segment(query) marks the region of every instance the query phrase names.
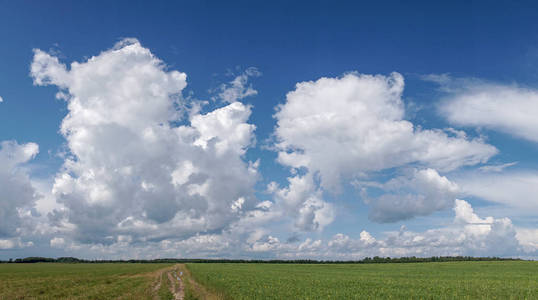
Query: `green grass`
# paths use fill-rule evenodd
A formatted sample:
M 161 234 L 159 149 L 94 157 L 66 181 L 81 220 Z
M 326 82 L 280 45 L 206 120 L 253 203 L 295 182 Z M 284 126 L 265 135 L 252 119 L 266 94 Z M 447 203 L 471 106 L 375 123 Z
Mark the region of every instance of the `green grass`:
M 160 287 L 158 291 L 159 298 L 162 300 L 167 300 L 174 299 L 174 296 L 170 290 L 170 282 L 166 272 L 161 273 L 161 283 Z
M 220 292 L 230 299 L 538 299 L 538 262 L 512 261 L 502 262 L 462 262 L 387 264 L 307 265 L 295 264 L 187 264 L 195 280 L 216 292 Z
M 171 264 L 134 264 L 130 263 L 104 264 L 71 264 L 49 263 L 39 263 L 35 264 L 0 264 L 0 299 L 85 299 L 150 299 L 152 291 L 152 284 L 155 279 L 155 271 L 171 266 Z

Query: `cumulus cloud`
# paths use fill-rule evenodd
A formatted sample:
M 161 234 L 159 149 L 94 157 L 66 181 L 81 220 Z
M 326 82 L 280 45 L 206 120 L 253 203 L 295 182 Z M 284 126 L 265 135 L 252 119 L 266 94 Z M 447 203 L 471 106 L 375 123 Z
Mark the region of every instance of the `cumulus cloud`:
M 447 179 L 439 175 L 438 171 L 451 171 L 463 166 L 474 165 L 485 162 L 498 152 L 496 148 L 487 144 L 480 138 L 468 138 L 464 131 L 432 129 L 423 129 L 404 119 L 405 113 L 402 97 L 404 86 L 403 76 L 395 72 L 388 76 L 350 73 L 338 78 L 322 78 L 316 81 L 298 83 L 295 90 L 286 94 L 286 102 L 279 106 L 275 116 L 277 123 L 274 133 L 275 147 L 278 152 L 278 162 L 294 170 L 305 169 L 311 178 L 319 179 L 319 185 L 322 190 L 337 192 L 343 183 L 347 183 L 357 177 L 367 177 L 369 173 L 414 165 L 432 169 L 423 173 L 432 175 L 430 179 L 416 179 L 398 185 L 409 185 L 418 192 L 405 195 L 397 194 L 384 196 L 377 200 L 371 218 L 378 221 L 393 221 L 430 213 L 437 210 L 449 207 L 454 198 L 450 198 L 454 193 L 452 189 L 448 192 L 441 192 Z M 386 187 L 394 191 L 401 190 L 394 181 Z M 436 191 L 441 197 L 431 201 Z M 381 211 L 393 209 L 389 216 Z
M 508 218 L 479 217 L 468 202 L 461 200 L 455 200 L 454 207 L 454 219 L 452 223 L 444 227 L 431 229 L 421 232 L 410 231 L 404 226 L 398 231 L 390 231 L 382 234 L 377 238 L 367 231 L 362 230 L 357 238 L 343 233 L 338 233 L 328 240 L 314 240 L 308 237 L 302 243 L 286 243 L 274 236 L 264 236 L 251 244 L 252 248 L 246 248 L 247 251 L 268 252 L 279 258 L 290 258 L 341 259 L 359 259 L 369 256 L 388 256 L 392 257 L 409 256 L 457 255 L 492 256 L 514 256 L 535 255 L 538 250 L 535 246 L 537 239 L 534 230 L 517 229 Z
M 252 108 L 239 102 L 234 102 L 205 114 L 195 113 L 185 119 L 181 108 L 186 100 L 180 94 L 187 84 L 185 74 L 175 70 L 168 70 L 165 64 L 134 39 L 126 39 L 112 48 L 81 62 L 72 62 L 68 68 L 57 58 L 36 48 L 31 68 L 31 74 L 36 85 L 56 85 L 59 89 L 59 97 L 66 100 L 68 112 L 61 124 L 61 133 L 66 139 L 69 152 L 61 169 L 56 176 L 52 194 L 63 207 L 48 214 L 51 222 L 60 229 L 72 228 L 71 236 L 77 242 L 107 245 L 165 240 L 169 238 L 184 239 L 201 232 L 219 232 L 256 205 L 253 189 L 258 177 L 257 164 L 245 161 L 243 157 L 246 151 L 254 142 L 254 125 L 247 124 Z M 50 243 L 58 246 L 60 239 Z
M 326 202 L 322 199 L 322 192 L 315 184 L 311 174 L 307 174 L 303 176 L 298 175 L 288 178 L 288 186 L 281 188 L 273 182 L 268 186 L 268 191 L 274 194 L 278 208 L 296 220 L 295 223 L 296 228 L 305 231 L 321 230 L 333 221 L 335 214 L 334 208 L 330 203 Z
M 450 122 L 456 125 L 461 126 L 483 127 L 504 132 L 510 135 L 538 143 L 538 120 L 536 116 L 538 112 L 538 90 L 523 87 L 516 85 L 507 85 L 484 82 L 476 79 L 454 79 L 445 75 L 443 81 L 437 81 L 447 93 L 446 99 L 439 107 L 440 112 Z
M 36 49 L 30 72 L 36 86 L 51 85 L 58 87 L 57 97 L 66 101 L 67 113 L 59 130 L 66 140 L 67 151 L 63 165 L 51 183 L 47 180 L 31 182 L 24 167 L 38 152 L 37 145 L 2 142 L 0 157 L 0 188 L 0 234 L 0 249 L 12 249 L 34 246 L 20 238 L 23 232 L 37 235 L 41 242 L 51 248 L 84 257 L 121 258 L 188 257 L 358 259 L 366 256 L 497 255 L 536 255 L 537 235 L 532 229 L 516 228 L 508 218 L 479 217 L 467 201 L 454 200 L 462 194 L 475 195 L 494 202 L 508 203 L 508 193 L 496 193 L 504 178 L 492 180 L 491 192 L 478 186 L 482 183 L 449 178 L 457 168 L 485 163 L 498 151 L 482 139 L 468 137 L 465 132 L 452 129 L 424 129 L 406 120 L 402 96 L 404 85 L 403 77 L 398 72 L 387 76 L 350 73 L 337 78 L 322 78 L 316 81 L 298 83 L 275 113 L 274 149 L 278 152 L 278 162 L 291 170 L 284 187 L 272 181 L 266 188 L 272 199 L 260 202 L 255 197 L 255 186 L 259 179 L 259 160 L 247 161 L 247 151 L 256 144 L 255 125 L 249 123 L 252 107 L 238 101 L 257 93 L 248 80 L 261 72 L 250 68 L 217 90 L 222 105 L 211 111 L 185 110 L 191 103 L 181 95 L 187 84 L 186 74 L 169 68 L 135 39 L 125 39 L 112 48 L 81 62 L 65 64 L 52 54 Z M 356 186 L 371 209 L 368 217 L 377 222 L 391 222 L 429 214 L 454 207 L 454 222 L 445 227 L 416 232 L 405 229 L 374 235 L 364 230 L 358 235 L 339 233 L 328 239 L 315 238 L 336 219 L 337 205 L 323 198 L 328 192 L 336 196 L 342 185 L 350 183 Z M 510 164 L 482 166 L 480 172 L 486 178 L 496 178 Z M 398 176 L 381 181 L 375 179 L 387 169 Z M 532 193 L 532 180 L 518 187 Z M 39 227 L 30 216 L 42 214 Z
M 237 76 L 231 81 L 229 83 L 221 84 L 217 90 L 218 92 L 218 98 L 225 102 L 231 103 L 240 100 L 249 96 L 257 95 L 258 91 L 254 89 L 252 85 L 248 83 L 250 77 L 257 77 L 261 76 L 261 72 L 257 68 L 251 67 L 246 69 L 243 73 Z
M 19 236 L 32 228 L 25 228 L 31 225 L 29 221 L 32 216 L 32 212 L 36 202 L 40 197 L 32 185 L 28 174 L 28 170 L 24 168 L 24 164 L 30 161 L 38 154 L 39 150 L 38 145 L 34 143 L 20 144 L 14 141 L 4 141 L 0 143 L 0 238 Z M 11 243 L 14 245 L 18 243 L 6 241 L 2 244 L 7 245 Z
M 421 231 L 410 231 L 404 225 L 399 230 L 380 233 L 375 237 L 365 229 L 357 235 L 338 233 L 327 239 L 315 239 L 311 237 L 292 242 L 285 241 L 279 236 L 260 226 L 260 219 L 256 218 L 238 220 L 231 228 L 220 233 L 201 233 L 182 240 L 167 239 L 159 241 L 148 241 L 144 243 L 132 243 L 129 237 L 121 236 L 111 244 L 95 244 L 90 247 L 82 247 L 80 243 L 56 236 L 50 240 L 51 246 L 79 253 L 87 253 L 91 257 L 144 258 L 163 257 L 200 257 L 304 259 L 309 258 L 315 259 L 346 260 L 361 259 L 367 256 L 388 256 L 392 257 L 409 256 L 434 256 L 458 255 L 520 257 L 535 257 L 538 253 L 538 236 L 535 229 L 516 228 L 508 218 L 481 217 L 475 213 L 471 205 L 465 200 L 455 200 L 453 221 L 445 226 Z M 258 209 L 257 215 L 264 214 Z
M 415 170 L 407 176 L 401 176 L 392 179 L 380 186 L 386 193 L 376 198 L 367 200 L 371 206 L 371 210 L 369 214 L 369 219 L 379 222 L 391 222 L 408 219 L 415 216 L 428 215 L 434 212 L 452 207 L 455 199 L 459 192 L 459 187 L 433 169 L 424 169 L 420 170 Z
M 60 237 L 54 237 L 54 238 L 50 240 L 50 246 L 53 248 L 63 248 L 65 245 L 65 239 Z
M 528 253 L 532 253 L 538 251 L 538 229 L 532 228 L 516 228 L 516 237 L 523 248 L 523 251 Z
M 4 250 L 17 249 L 30 247 L 34 245 L 35 244 L 31 241 L 25 242 L 19 237 L 15 237 L 17 238 L 5 239 L 0 239 L 0 250 Z
M 321 185 L 325 188 L 333 188 L 338 185 L 342 177 L 347 177 L 361 172 L 374 171 L 416 163 L 440 170 L 452 170 L 465 165 L 473 165 L 484 162 L 497 153 L 497 149 L 480 139 L 466 138 L 463 134 L 454 136 L 449 132 L 436 129 L 428 130 L 422 129 L 403 119 L 405 112 L 401 97 L 404 86 L 403 78 L 398 72 L 388 76 L 351 73 L 339 78 L 322 78 L 314 82 L 306 82 L 298 83 L 295 90 L 287 94 L 285 104 L 281 105 L 275 116 L 277 123 L 275 131 L 278 160 L 282 164 L 295 168 L 305 167 L 311 171 L 320 173 Z
M 516 230 L 510 219 L 506 218 L 497 219 L 492 217 L 481 218 L 475 214 L 470 204 L 463 200 L 456 200 L 454 208 L 455 215 L 454 222 L 445 227 L 427 230 L 423 232 L 415 232 L 407 230 L 404 226 L 398 231 L 384 233 L 384 237 L 376 239 L 366 231 L 362 231 L 359 237 L 354 238 L 342 233 L 336 234 L 328 242 L 320 243 L 315 251 L 309 251 L 313 256 L 319 258 L 344 259 L 358 259 L 368 256 L 389 256 L 393 257 L 406 256 L 461 255 L 470 255 L 481 256 L 488 255 L 509 256 L 524 255 L 526 252 L 516 236 Z M 304 256 L 308 254 L 289 247 L 279 254 L 286 257 Z M 532 249 L 528 246 L 527 251 L 536 251 L 536 248 Z M 526 245 L 530 245 L 529 241 Z

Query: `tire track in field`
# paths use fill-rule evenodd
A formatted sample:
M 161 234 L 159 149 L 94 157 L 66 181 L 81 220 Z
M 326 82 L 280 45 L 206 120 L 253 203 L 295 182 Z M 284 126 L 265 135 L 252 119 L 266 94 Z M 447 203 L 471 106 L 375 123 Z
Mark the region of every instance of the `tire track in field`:
M 184 286 L 183 281 L 177 272 L 177 269 L 167 273 L 167 276 L 170 282 L 170 290 L 174 296 L 174 300 L 183 300 L 185 295 L 184 290 Z
M 157 273 L 156 274 L 156 281 L 152 284 L 154 284 L 152 289 L 153 299 L 154 300 L 160 300 L 158 294 L 160 288 L 162 283 L 162 276 L 165 271 L 166 273 L 166 269 L 155 272 Z
M 167 287 L 175 300 L 184 300 L 186 293 L 193 294 L 195 299 L 210 300 L 220 300 L 224 299 L 223 295 L 215 294 L 196 282 L 192 277 L 188 269 L 185 264 L 177 264 L 173 266 L 161 269 L 157 272 L 157 276 L 152 286 L 153 300 L 157 300 L 161 299 L 159 295 L 159 290 L 164 287 Z

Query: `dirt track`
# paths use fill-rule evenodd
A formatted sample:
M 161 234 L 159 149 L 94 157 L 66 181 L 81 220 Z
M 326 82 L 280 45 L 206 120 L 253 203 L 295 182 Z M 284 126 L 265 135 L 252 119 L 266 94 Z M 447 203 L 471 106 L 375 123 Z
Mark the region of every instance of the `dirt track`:
M 170 290 L 174 296 L 174 300 L 183 300 L 184 298 L 184 287 L 183 280 L 180 275 L 182 274 L 176 269 L 174 269 L 174 270 L 167 273 L 167 276 L 170 282 Z
M 155 278 L 152 290 L 154 300 L 160 300 L 159 291 L 163 284 L 168 287 L 169 290 L 172 294 L 175 300 L 183 300 L 185 297 L 186 289 L 188 288 L 190 293 L 194 295 L 195 298 L 205 300 L 219 300 L 223 298 L 222 295 L 218 295 L 208 290 L 193 279 L 187 267 L 183 264 L 176 264 L 174 266 L 162 269 L 155 273 Z M 168 282 L 165 282 L 167 278 Z

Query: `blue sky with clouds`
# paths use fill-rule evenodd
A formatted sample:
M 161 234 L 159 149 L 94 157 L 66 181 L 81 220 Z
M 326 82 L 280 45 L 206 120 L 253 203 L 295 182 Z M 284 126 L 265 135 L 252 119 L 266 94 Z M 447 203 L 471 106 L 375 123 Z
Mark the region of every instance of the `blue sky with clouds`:
M 537 7 L 533 2 L 400 2 L 357 3 L 350 1 L 235 1 L 226 3 L 219 1 L 76 1 L 0 1 L 0 255 L 0 259 L 33 255 L 96 257 L 218 257 L 355 259 L 367 256 L 487 255 L 537 257 L 538 242 L 538 162 L 535 158 L 538 142 L 538 48 Z

